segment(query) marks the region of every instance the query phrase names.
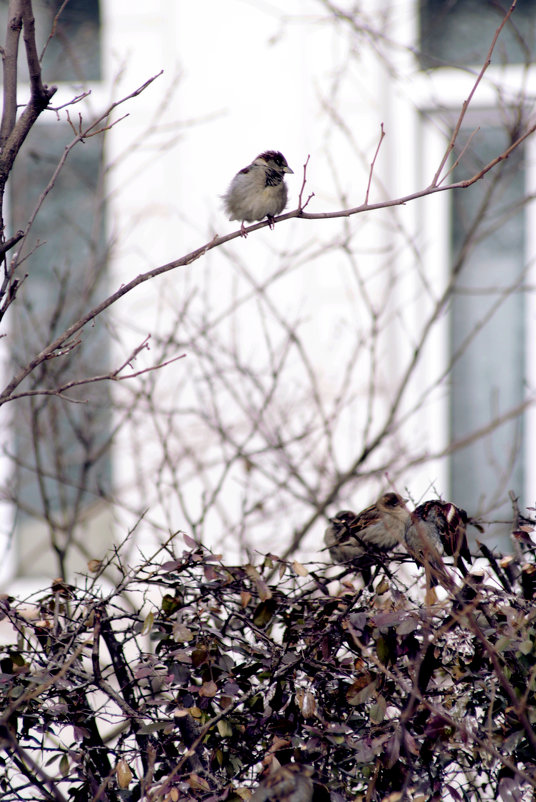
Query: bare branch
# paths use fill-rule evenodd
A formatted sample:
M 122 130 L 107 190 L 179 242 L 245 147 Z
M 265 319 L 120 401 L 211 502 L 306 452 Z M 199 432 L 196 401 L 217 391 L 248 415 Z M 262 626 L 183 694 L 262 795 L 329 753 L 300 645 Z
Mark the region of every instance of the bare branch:
M 385 135 L 384 127 L 382 122 L 380 127 L 381 129 L 380 137 L 378 143 L 373 159 L 370 166 L 369 176 L 367 186 L 364 204 L 368 204 L 369 196 L 371 185 L 374 169 L 375 164 Z
M 517 0 L 513 0 L 509 9 L 505 15 L 502 21 L 496 30 L 487 54 L 486 59 L 466 100 L 463 102 L 461 111 L 442 159 L 431 183 L 431 187 L 436 187 L 440 179 L 441 173 L 453 149 L 464 119 L 470 104 L 481 81 L 491 62 L 492 55 L 499 37 L 501 33 L 511 16 L 517 4 Z

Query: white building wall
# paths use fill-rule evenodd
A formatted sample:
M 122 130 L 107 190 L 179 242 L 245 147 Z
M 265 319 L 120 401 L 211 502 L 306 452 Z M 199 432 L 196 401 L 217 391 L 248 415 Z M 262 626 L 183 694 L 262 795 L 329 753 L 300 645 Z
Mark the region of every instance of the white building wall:
M 149 88 L 114 112 L 115 119 L 128 115 L 107 133 L 109 232 L 115 242 L 110 268 L 110 292 L 144 271 L 168 262 L 238 226 L 225 219 L 219 199 L 234 173 L 267 148 L 281 149 L 296 174 L 289 177 L 290 209 L 295 208 L 307 157 L 307 193 L 314 192 L 308 211 L 323 212 L 362 204 L 382 124 L 386 134 L 375 165 L 369 200 L 376 202 L 418 191 L 430 182 L 445 142 L 429 110 L 440 100 L 457 108 L 471 86 L 473 75 L 421 76 L 407 47 L 416 40 L 417 6 L 415 0 L 361 2 L 353 37 L 345 20 L 333 24 L 322 4 L 313 0 L 264 3 L 117 0 L 102 3 L 104 79 L 84 105 L 85 114 L 129 93 L 163 70 Z M 393 391 L 422 332 L 422 323 L 440 293 L 447 268 L 448 195 L 339 220 L 292 220 L 237 240 L 190 265 L 143 284 L 114 305 L 110 327 L 114 364 L 120 364 L 151 334 L 150 350 L 143 350 L 132 364 L 133 372 L 154 364 L 187 299 L 201 316 L 205 303 L 214 317 L 249 287 L 246 270 L 262 283 L 288 263 L 288 270 L 269 287 L 270 299 L 284 318 L 302 320 L 302 333 L 321 395 L 331 401 L 349 352 L 350 335 L 358 331 L 364 302 L 345 252 L 327 248 L 343 234 L 350 240 L 353 257 L 373 301 L 392 325 L 378 341 L 377 399 L 369 436 L 387 415 Z M 193 381 L 198 365 L 188 330 L 179 323 L 170 352 L 186 357 L 154 374 L 154 417 L 138 411 L 117 433 L 114 452 L 116 504 L 110 512 L 119 541 L 135 525 L 143 546 L 196 522 L 208 487 L 185 480 L 184 510 L 176 500 L 184 488 L 174 486 L 172 437 L 168 464 L 162 464 L 162 441 L 176 397 L 200 403 Z M 439 453 L 447 445 L 447 398 L 444 385 L 422 396 L 447 359 L 446 318 L 436 325 L 402 402 L 403 413 L 419 408 L 397 435 L 401 453 L 407 444 L 418 444 L 415 454 Z M 445 461 L 406 466 L 401 459 L 388 478 L 381 473 L 383 450 L 374 461 L 378 473 L 357 483 L 338 500 L 339 506 L 364 507 L 387 481 L 418 500 L 432 490 L 448 494 Z M 354 369 L 355 404 L 344 414 L 335 450 L 342 471 L 359 451 L 366 416 L 367 354 L 363 353 Z M 242 476 L 238 474 L 224 494 L 227 509 L 203 523 L 202 534 L 209 546 L 221 544 L 236 557 L 238 532 L 233 528 L 240 514 Z M 224 343 L 236 338 L 250 359 L 265 341 L 255 300 L 243 304 L 218 332 Z M 294 527 L 303 522 L 303 510 L 284 508 L 260 534 L 258 548 L 275 550 L 274 531 L 286 545 Z M 114 385 L 118 424 L 135 408 L 137 382 Z M 211 448 L 206 429 L 187 423 L 182 434 L 200 454 Z M 319 521 L 304 544 L 303 554 L 315 558 L 324 525 Z M 371 43 L 374 32 L 380 32 L 388 61 Z M 284 388 L 290 398 L 300 390 L 298 383 Z M 485 84 L 479 98 L 491 98 L 493 90 Z M 516 76 L 504 72 L 502 78 L 515 84 Z

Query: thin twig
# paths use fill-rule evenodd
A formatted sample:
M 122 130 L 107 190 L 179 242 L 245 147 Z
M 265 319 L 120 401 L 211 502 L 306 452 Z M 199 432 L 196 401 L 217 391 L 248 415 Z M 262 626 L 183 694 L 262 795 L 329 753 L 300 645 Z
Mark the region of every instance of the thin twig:
M 303 166 L 303 178 L 298 200 L 298 209 L 303 210 L 314 196 L 314 192 L 310 194 L 305 202 L 306 203 L 302 203 L 303 194 L 305 189 L 306 183 L 306 178 L 307 168 L 310 158 L 310 154 L 308 154 L 305 162 Z
M 369 175 L 364 203 L 368 205 L 370 191 L 374 168 L 385 134 L 383 122 L 381 124 L 381 131 L 380 136 L 373 159 L 370 166 Z
M 436 187 L 438 183 L 442 171 L 453 149 L 467 111 L 469 106 L 480 83 L 491 62 L 491 58 L 497 41 L 501 32 L 511 16 L 517 4 L 517 0 L 513 0 L 510 7 L 496 31 L 490 46 L 484 63 L 470 92 L 467 98 L 462 104 L 462 108 L 453 132 L 442 159 L 431 183 L 430 187 Z

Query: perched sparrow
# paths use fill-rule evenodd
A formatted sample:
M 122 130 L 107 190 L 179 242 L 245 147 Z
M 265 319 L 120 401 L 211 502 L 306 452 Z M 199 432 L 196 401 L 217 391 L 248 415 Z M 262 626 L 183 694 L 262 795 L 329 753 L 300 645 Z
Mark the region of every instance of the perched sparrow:
M 467 576 L 468 570 L 463 561 L 472 563 L 466 536 L 466 527 L 469 520 L 466 511 L 451 503 L 434 500 L 429 500 L 415 508 L 406 526 L 405 541 L 416 561 L 430 571 L 430 586 L 433 587 L 438 584 L 439 576 L 445 576 L 441 563 L 443 555 L 452 556 L 454 565 L 459 568 L 463 576 Z
M 281 213 L 286 206 L 288 193 L 284 178 L 285 173 L 293 173 L 284 156 L 279 151 L 267 151 L 262 153 L 248 166 L 239 171 L 232 180 L 230 185 L 223 199 L 225 210 L 231 220 L 242 220 L 241 231 L 245 236 L 244 221 L 251 222 L 268 217 L 270 228 L 274 228 L 273 218 Z
M 303 767 L 295 763 L 291 763 L 272 770 L 261 782 L 251 797 L 250 802 L 311 802 L 313 794 L 313 783 L 310 776 L 311 772 L 307 767 Z
M 403 541 L 405 528 L 410 517 L 403 499 L 396 493 L 390 492 L 381 496 L 378 501 L 358 514 L 350 511 L 342 511 L 330 520 L 330 524 L 325 533 L 325 541 L 334 562 L 353 561 L 361 571 L 365 585 L 369 585 L 371 580 L 371 567 L 377 563 L 382 553 L 390 550 Z

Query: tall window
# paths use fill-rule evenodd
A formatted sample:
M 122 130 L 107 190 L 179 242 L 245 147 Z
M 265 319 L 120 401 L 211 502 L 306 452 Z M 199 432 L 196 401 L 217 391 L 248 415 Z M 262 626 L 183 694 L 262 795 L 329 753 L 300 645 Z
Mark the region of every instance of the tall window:
M 34 396 L 13 403 L 13 434 L 10 448 L 14 470 L 12 495 L 16 514 L 15 529 L 19 574 L 41 576 L 58 572 L 57 562 L 50 560 L 50 538 L 60 548 L 75 535 L 75 525 L 110 492 L 111 466 L 108 444 L 110 436 L 110 400 L 106 385 L 100 383 L 70 390 L 64 396 Z M 10 315 L 12 367 L 16 370 L 106 294 L 106 259 L 102 139 L 96 136 L 73 148 L 53 187 L 40 206 L 24 246 L 21 274 L 27 273 L 16 300 L 16 314 Z M 83 85 L 101 79 L 99 0 L 71 0 L 60 13 L 61 0 L 33 1 L 44 82 Z M 9 184 L 10 222 L 13 230 L 24 229 L 73 134 L 64 117 L 59 122 L 54 113 L 43 114 L 22 147 Z M 98 320 L 71 343 L 72 353 L 48 360 L 32 380 L 38 387 L 52 390 L 74 380 L 108 371 L 108 335 L 104 320 Z M 19 80 L 24 81 L 26 73 L 21 68 Z M 1 4 L 5 20 L 7 2 Z M 29 382 L 24 389 L 34 389 Z
M 507 493 L 511 489 L 524 499 L 527 449 L 525 417 L 519 416 L 490 429 L 482 438 L 472 443 L 470 436 L 523 403 L 527 385 L 527 299 L 531 291 L 527 276 L 527 214 L 524 201 L 532 190 L 528 184 L 524 151 L 519 149 L 487 176 L 468 189 L 454 192 L 450 197 L 450 268 L 457 275 L 449 313 L 450 388 L 449 419 L 451 443 L 468 443 L 452 454 L 450 461 L 450 489 L 452 498 L 466 508 L 493 510 L 492 517 L 508 519 L 512 512 Z M 494 35 L 511 3 L 490 0 L 419 0 L 420 21 L 419 66 L 436 74 L 457 66 L 475 76 L 483 63 Z M 456 156 L 463 154 L 452 176 L 455 181 L 476 172 L 514 141 L 524 112 L 513 92 L 503 94 L 499 89 L 485 107 L 476 98 L 458 139 Z M 511 70 L 532 60 L 536 41 L 536 0 L 521 1 L 499 37 L 488 76 L 494 76 L 499 87 L 501 69 L 507 64 Z M 436 91 L 441 82 L 434 84 L 435 113 L 442 121 L 448 136 L 449 103 L 458 110 L 466 94 L 454 100 L 451 93 Z
M 455 192 L 452 196 L 452 245 L 451 262 L 454 269 L 463 264 L 453 293 L 450 317 L 450 352 L 454 362 L 451 375 L 450 433 L 452 442 L 459 442 L 522 403 L 525 389 L 525 290 L 525 216 L 522 202 L 525 195 L 523 153 L 519 149 L 487 179 L 474 185 L 470 191 Z M 524 457 L 523 418 L 507 421 L 470 445 L 455 452 L 451 458 L 450 472 L 452 496 L 464 507 L 474 508 L 476 503 L 495 504 L 509 512 L 508 492 L 510 488 L 521 494 L 524 487 Z M 476 172 L 509 145 L 505 129 L 486 127 L 473 138 L 471 151 L 454 172 L 455 179 Z

